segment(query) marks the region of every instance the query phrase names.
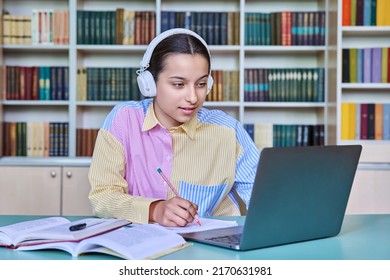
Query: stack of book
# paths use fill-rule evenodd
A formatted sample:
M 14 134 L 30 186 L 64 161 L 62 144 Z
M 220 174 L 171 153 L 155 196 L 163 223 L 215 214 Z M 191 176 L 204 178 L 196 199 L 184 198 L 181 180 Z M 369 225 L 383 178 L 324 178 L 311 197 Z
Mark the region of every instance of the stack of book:
M 359 48 L 343 49 L 342 54 L 342 79 L 343 83 L 390 83 L 390 48 L 378 48 Z
M 374 103 L 349 103 L 346 102 L 342 103 L 341 120 L 341 140 L 390 140 L 390 104 Z
M 140 11 L 126 10 L 122 8 L 117 8 L 115 11 L 111 10 L 102 11 L 80 10 L 77 11 L 77 44 L 108 45 L 116 44 L 119 45 L 147 45 L 156 35 L 156 16 L 155 11 Z
M 165 31 L 172 28 L 184 28 L 192 30 L 198 34 L 210 45 L 239 45 L 240 41 L 239 28 L 240 24 L 239 17 L 240 16 L 239 12 L 194 12 L 186 11 L 188 12 L 174 11 L 161 11 L 161 32 Z
M 94 148 L 96 139 L 99 129 L 85 129 L 77 128 L 76 131 L 76 156 L 91 157 L 93 153 Z
M 390 12 L 390 2 L 387 0 L 342 0 L 342 26 L 390 26 L 390 19 L 388 16 Z
M 261 13 L 257 12 L 245 13 L 245 45 L 277 45 L 286 46 L 311 45 L 316 46 L 325 44 L 325 11 L 307 11 L 297 12 L 285 11 L 283 12 Z
M 6 100 L 68 100 L 69 96 L 69 67 L 61 66 L 12 66 L 8 65 L 3 67 L 3 74 L 2 78 L 3 82 L 3 98 Z
M 3 44 L 44 45 L 65 45 L 69 44 L 69 12 L 66 10 L 40 10 L 34 9 L 31 15 L 12 15 L 6 12 L 3 16 Z
M 69 131 L 68 127 L 68 123 L 54 122 L 3 122 L 3 156 L 16 156 L 39 157 L 68 156 Z
M 324 68 L 288 68 L 286 69 L 245 69 L 244 78 L 244 101 L 267 102 L 324 102 Z
M 207 96 L 206 101 L 239 101 L 239 70 L 233 70 L 230 71 L 226 70 L 212 70 L 212 76 L 214 81 L 213 86 L 210 92 Z
M 324 125 L 298 125 L 261 123 L 251 124 L 246 123 L 244 127 L 258 148 L 260 150 L 266 147 L 278 147 L 301 146 L 311 146 L 324 145 Z
M 78 89 L 77 92 L 78 96 L 77 99 L 81 101 L 114 101 L 135 100 L 139 100 L 143 99 L 138 87 L 136 70 L 139 68 L 116 68 L 104 67 L 106 68 L 98 67 L 80 67 L 77 71 L 77 85 Z

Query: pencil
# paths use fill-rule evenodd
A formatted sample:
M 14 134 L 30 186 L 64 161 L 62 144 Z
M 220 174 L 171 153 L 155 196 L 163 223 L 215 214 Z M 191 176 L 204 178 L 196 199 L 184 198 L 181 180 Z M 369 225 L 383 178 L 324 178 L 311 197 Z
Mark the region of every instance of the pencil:
M 168 185 L 175 195 L 175 196 L 180 197 L 180 196 L 175 188 L 169 180 L 164 174 L 161 169 L 162 168 L 157 168 L 158 173 L 159 173 L 164 180 Z M 194 217 L 195 222 L 200 226 L 201 226 L 201 224 L 198 218 L 196 217 Z M 198 216 L 198 214 L 195 215 Z

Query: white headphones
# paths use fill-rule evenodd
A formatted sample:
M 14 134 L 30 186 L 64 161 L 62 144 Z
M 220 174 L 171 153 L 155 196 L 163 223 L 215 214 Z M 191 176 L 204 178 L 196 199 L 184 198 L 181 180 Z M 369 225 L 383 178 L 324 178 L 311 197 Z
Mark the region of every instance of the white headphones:
M 156 85 L 153 76 L 150 72 L 146 70 L 149 66 L 150 59 L 155 48 L 161 41 L 170 36 L 177 34 L 187 34 L 197 38 L 207 49 L 210 58 L 210 53 L 206 42 L 199 35 L 192 31 L 187 29 L 181 28 L 175 28 L 166 31 L 162 33 L 153 39 L 150 43 L 146 51 L 140 64 L 140 68 L 137 72 L 137 80 L 138 86 L 142 94 L 147 97 L 151 97 L 156 96 Z M 213 79 L 210 73 L 209 73 L 207 85 L 207 94 L 209 93 L 213 84 Z

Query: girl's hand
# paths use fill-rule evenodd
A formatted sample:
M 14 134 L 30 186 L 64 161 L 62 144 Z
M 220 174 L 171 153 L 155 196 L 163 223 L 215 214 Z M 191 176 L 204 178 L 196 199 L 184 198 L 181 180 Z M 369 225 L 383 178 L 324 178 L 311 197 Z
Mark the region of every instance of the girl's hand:
M 157 201 L 153 202 L 150 206 L 149 215 L 149 220 L 157 223 L 164 226 L 184 226 L 193 221 L 195 216 L 197 212 L 198 206 L 189 201 L 179 197 L 174 197 L 170 199 L 163 201 Z

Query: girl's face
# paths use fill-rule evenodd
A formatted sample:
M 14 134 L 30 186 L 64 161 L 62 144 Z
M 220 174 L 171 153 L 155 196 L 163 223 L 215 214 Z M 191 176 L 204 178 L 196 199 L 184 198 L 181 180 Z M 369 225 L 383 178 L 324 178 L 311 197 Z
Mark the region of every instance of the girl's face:
M 156 85 L 157 89 L 157 93 L 154 102 L 154 107 L 156 116 L 159 121 L 165 128 L 169 129 L 188 121 L 197 114 L 204 102 L 207 94 L 208 68 L 208 60 L 202 56 L 197 54 L 193 55 L 189 54 L 171 54 L 166 57 L 164 69 L 159 74 Z

